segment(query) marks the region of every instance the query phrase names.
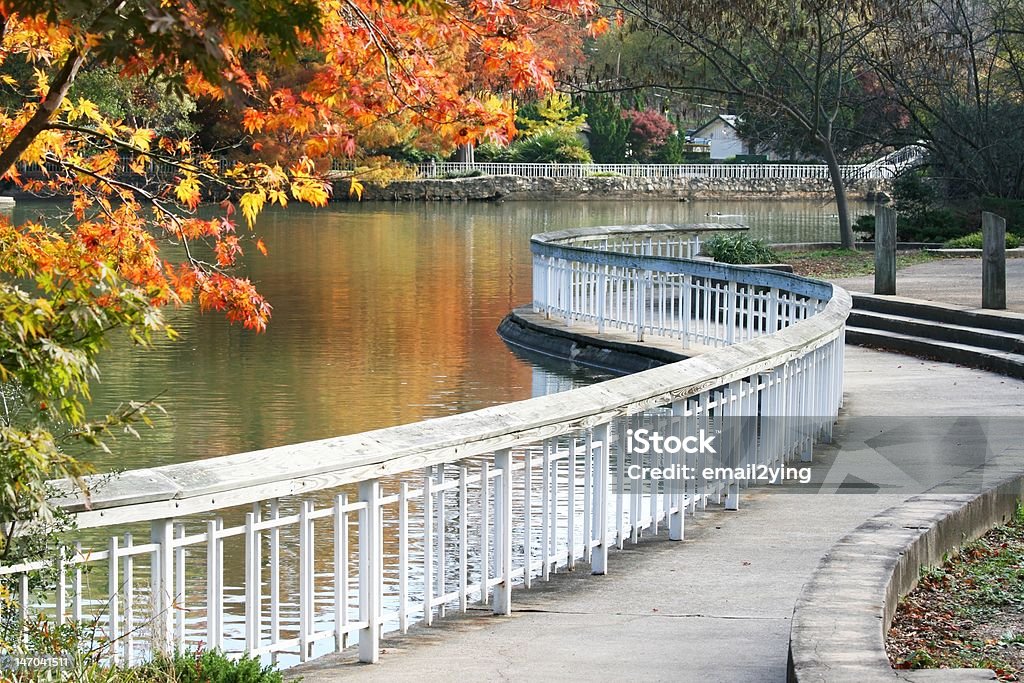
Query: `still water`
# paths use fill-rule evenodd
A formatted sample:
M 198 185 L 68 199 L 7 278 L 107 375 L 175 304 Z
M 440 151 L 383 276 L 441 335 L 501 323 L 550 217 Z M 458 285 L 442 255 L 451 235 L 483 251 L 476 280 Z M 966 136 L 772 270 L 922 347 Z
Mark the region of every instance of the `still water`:
M 124 339 L 117 339 L 101 364 L 102 380 L 93 387 L 96 414 L 123 401 L 154 399 L 168 411 L 152 429 L 142 429 L 142 440 L 125 439 L 111 445 L 114 454 L 93 460 L 100 470 L 143 467 L 218 456 L 400 424 L 516 400 L 601 377 L 584 371 L 566 378 L 567 367 L 546 370 L 512 353 L 494 332 L 506 312 L 531 300 L 529 237 L 535 232 L 583 226 L 615 224 L 713 222 L 747 224 L 754 236 L 777 242 L 835 240 L 838 222 L 831 202 L 547 202 L 392 204 L 341 204 L 318 210 L 296 206 L 263 214 L 255 229 L 269 248 L 269 257 L 250 255 L 243 268 L 275 308 L 267 333 L 257 335 L 230 324 L 216 314 L 200 315 L 193 306 L 169 312 L 180 341 L 158 340 L 152 349 L 136 353 Z M 16 220 L 47 211 L 46 204 L 19 203 Z M 867 205 L 854 203 L 853 214 L 867 212 Z

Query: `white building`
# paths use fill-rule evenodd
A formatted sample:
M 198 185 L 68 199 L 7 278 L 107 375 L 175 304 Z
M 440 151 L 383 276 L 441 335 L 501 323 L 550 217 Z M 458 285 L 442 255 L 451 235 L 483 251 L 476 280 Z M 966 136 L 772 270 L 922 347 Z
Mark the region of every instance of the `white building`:
M 753 153 L 748 144 L 739 137 L 737 126 L 739 122 L 737 115 L 722 114 L 695 130 L 692 136 L 694 142 L 706 141 L 710 146 L 710 159 L 726 159 L 741 155 Z

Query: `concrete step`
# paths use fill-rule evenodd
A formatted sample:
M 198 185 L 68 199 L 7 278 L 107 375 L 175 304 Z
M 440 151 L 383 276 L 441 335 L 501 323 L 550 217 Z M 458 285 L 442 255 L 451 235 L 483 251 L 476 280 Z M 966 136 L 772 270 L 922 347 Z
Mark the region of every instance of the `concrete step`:
M 981 348 L 1008 352 L 1016 354 L 1024 354 L 1024 335 L 995 330 L 923 319 L 905 315 L 899 315 L 854 309 L 849 317 L 848 324 L 855 327 L 893 332 L 940 341 L 958 343 Z
M 854 309 L 858 310 L 932 321 L 941 323 L 1024 335 L 1024 315 L 1010 312 L 975 309 L 966 309 L 962 307 L 895 296 L 882 296 L 853 292 L 852 296 Z
M 995 372 L 1012 377 L 1024 379 L 1024 354 L 978 347 L 968 344 L 931 339 L 924 337 L 885 330 L 872 329 L 850 325 L 846 329 L 846 343 L 900 352 Z

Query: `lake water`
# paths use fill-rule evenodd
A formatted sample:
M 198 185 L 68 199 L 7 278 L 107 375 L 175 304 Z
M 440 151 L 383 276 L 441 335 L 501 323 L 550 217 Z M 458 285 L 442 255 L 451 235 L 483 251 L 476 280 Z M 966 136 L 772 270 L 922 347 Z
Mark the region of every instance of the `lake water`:
M 835 240 L 838 222 L 831 202 L 547 202 L 392 204 L 339 204 L 320 210 L 298 207 L 264 213 L 255 229 L 269 247 L 269 257 L 249 255 L 244 269 L 275 308 L 268 332 L 258 335 L 230 325 L 217 314 L 199 315 L 193 306 L 169 312 L 181 341 L 159 340 L 151 350 L 135 351 L 118 338 L 101 363 L 102 381 L 94 386 L 95 413 L 124 401 L 155 398 L 168 412 L 153 429 L 142 429 L 142 440 L 124 439 L 112 445 L 113 455 L 94 458 L 99 469 L 143 467 L 199 459 L 385 427 L 517 400 L 601 377 L 583 370 L 567 376 L 568 365 L 545 369 L 512 353 L 494 332 L 505 313 L 531 300 L 530 234 L 589 225 L 705 222 L 746 223 L 752 235 L 776 242 Z M 14 218 L 48 211 L 52 205 L 21 202 Z M 867 205 L 854 203 L 854 213 L 868 212 Z

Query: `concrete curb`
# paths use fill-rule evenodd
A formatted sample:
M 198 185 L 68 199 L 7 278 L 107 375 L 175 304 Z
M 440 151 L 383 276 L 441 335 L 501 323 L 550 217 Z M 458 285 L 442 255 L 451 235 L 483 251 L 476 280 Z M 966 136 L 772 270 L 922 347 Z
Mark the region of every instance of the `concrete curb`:
M 938 564 L 946 553 L 984 534 L 988 529 L 1010 518 L 1024 495 L 1024 449 L 1014 449 L 949 482 L 874 516 L 838 542 L 823 559 L 796 603 L 791 628 L 788 671 L 789 682 L 933 681 L 994 680 L 994 673 L 987 670 L 966 670 L 896 671 L 891 668 L 885 651 L 885 638 L 900 598 L 916 587 L 920 567 Z

